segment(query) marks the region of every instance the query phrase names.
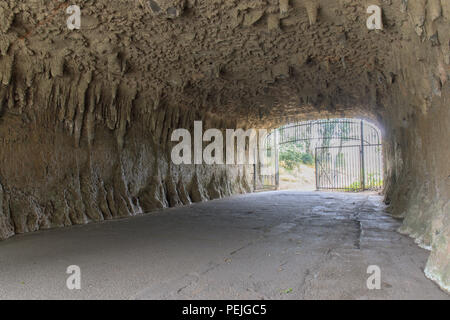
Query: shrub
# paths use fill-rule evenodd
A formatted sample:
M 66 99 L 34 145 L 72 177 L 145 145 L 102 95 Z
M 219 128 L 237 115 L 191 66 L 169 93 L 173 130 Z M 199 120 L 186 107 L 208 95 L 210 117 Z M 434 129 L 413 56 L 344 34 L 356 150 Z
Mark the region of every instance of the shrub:
M 280 145 L 280 162 L 282 166 L 288 170 L 292 170 L 301 163 L 308 164 L 306 165 L 311 165 L 314 163 L 314 159 L 312 155 L 308 153 L 303 152 L 303 147 L 299 144 L 295 144 L 290 144 Z
M 314 162 L 313 156 L 311 154 L 307 153 L 303 153 L 301 156 L 301 160 L 304 164 L 308 165 L 312 165 Z

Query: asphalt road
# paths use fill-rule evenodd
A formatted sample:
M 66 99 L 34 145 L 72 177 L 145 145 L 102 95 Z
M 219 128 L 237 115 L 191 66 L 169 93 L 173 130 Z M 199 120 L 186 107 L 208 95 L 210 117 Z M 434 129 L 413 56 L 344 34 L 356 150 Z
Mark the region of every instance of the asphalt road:
M 407 299 L 450 299 L 449 295 L 443 292 L 423 274 L 428 252 L 414 244 L 413 240 L 395 232 L 400 223 L 388 216 L 379 196 L 371 194 L 355 194 L 281 191 L 250 194 L 151 213 L 147 215 L 127 219 L 20 235 L 0 243 L 0 299 Z M 71 265 L 78 265 L 81 271 L 81 290 L 68 290 L 66 268 Z M 369 290 L 366 283 L 369 276 L 366 269 L 371 265 L 379 266 L 381 273 L 381 290 Z

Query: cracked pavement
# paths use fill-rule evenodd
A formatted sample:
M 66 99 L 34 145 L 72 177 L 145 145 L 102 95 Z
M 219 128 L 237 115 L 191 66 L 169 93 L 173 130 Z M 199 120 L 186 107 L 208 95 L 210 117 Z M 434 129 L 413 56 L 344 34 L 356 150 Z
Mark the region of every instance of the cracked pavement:
M 380 196 L 373 193 L 356 194 L 288 191 L 277 191 L 244 195 L 155 212 L 142 216 L 120 220 L 21 235 L 0 243 L 0 299 L 408 299 L 450 299 L 434 283 L 426 278 L 423 272 L 428 252 L 418 247 L 413 240 L 396 232 L 401 223 L 389 216 Z M 81 269 L 81 290 L 70 291 L 66 287 L 66 267 L 77 264 Z M 377 265 L 381 268 L 382 290 L 368 290 L 366 286 L 368 265 Z

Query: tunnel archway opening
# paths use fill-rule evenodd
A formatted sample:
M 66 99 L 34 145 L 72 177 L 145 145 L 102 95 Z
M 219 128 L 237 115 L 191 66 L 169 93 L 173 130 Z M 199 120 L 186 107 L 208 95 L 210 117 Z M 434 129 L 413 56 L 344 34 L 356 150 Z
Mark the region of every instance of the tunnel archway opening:
M 266 158 L 262 168 L 255 168 L 255 189 L 301 190 L 306 191 L 318 190 L 356 192 L 371 190 L 371 191 L 379 191 L 383 188 L 384 178 L 383 143 L 381 129 L 372 122 L 366 120 L 353 118 L 335 118 L 295 122 L 291 122 L 272 130 L 264 140 L 262 147 Z

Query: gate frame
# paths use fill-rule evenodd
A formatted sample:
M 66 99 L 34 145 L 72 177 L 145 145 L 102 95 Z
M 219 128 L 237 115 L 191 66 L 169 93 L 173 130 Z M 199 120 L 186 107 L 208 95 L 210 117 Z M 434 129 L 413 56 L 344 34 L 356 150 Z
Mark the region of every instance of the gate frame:
M 341 140 L 354 141 L 360 141 L 360 145 L 355 145 L 352 147 L 360 147 L 360 154 L 359 158 L 360 164 L 360 190 L 367 190 L 366 187 L 365 148 L 368 147 L 378 146 L 383 147 L 380 130 L 374 125 L 368 121 L 362 119 L 340 118 L 325 120 L 307 121 L 289 124 L 273 130 L 266 137 L 272 136 L 272 141 L 271 145 L 272 155 L 274 159 L 274 172 L 270 179 L 274 183 L 261 185 L 262 189 L 279 189 L 280 184 L 279 167 L 279 146 L 283 144 L 292 143 L 317 139 L 317 137 L 301 138 L 297 138 L 297 128 L 309 126 L 321 125 L 324 123 L 330 123 L 334 122 L 348 123 L 356 126 L 353 132 L 355 135 L 359 130 L 359 134 L 354 136 L 348 136 Z M 320 187 L 318 177 L 319 173 L 317 160 L 317 149 L 322 149 L 328 147 L 315 147 L 315 164 L 316 190 L 325 189 Z M 286 140 L 285 130 L 295 130 L 295 136 L 293 140 Z M 259 170 L 255 164 L 254 171 L 254 184 L 255 190 L 258 190 L 256 177 Z M 366 140 L 364 126 L 366 125 L 374 131 L 370 131 L 367 142 Z M 381 177 L 383 174 L 382 170 L 383 164 L 383 156 L 381 156 L 380 165 L 381 163 L 380 171 Z M 348 190 L 351 188 L 334 188 L 334 190 Z M 262 177 L 266 178 L 269 176 L 262 176 L 259 171 L 259 181 Z M 375 135 L 375 140 L 378 143 L 373 143 L 372 135 Z M 329 139 L 337 139 L 337 137 L 330 136 Z

